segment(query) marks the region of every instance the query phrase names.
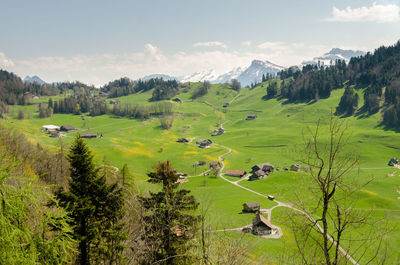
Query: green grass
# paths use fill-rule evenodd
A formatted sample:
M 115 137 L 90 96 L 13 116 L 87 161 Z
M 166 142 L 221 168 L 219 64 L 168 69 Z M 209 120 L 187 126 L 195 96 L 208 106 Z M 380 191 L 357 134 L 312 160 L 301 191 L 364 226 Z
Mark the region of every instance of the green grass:
M 244 88 L 239 92 L 233 91 L 226 85 L 213 85 L 208 94 L 193 101 L 190 98 L 193 90 L 201 84 L 193 82 L 191 91 L 177 95 L 184 103 L 175 103 L 176 113 L 172 129 L 168 131 L 161 130 L 158 118 L 142 121 L 109 116 L 87 117 L 83 121 L 80 116 L 74 115 L 57 114 L 48 119 L 37 119 L 37 105 L 12 107 L 9 122 L 1 122 L 23 131 L 32 141 L 42 143 L 53 148 L 57 147 L 59 140 L 47 136 L 39 131 L 43 124 L 71 124 L 80 131 L 103 133 L 103 137 L 86 141 L 93 151 L 98 162 L 102 161 L 105 155 L 113 166 L 120 167 L 127 162 L 142 192 L 148 190 L 150 185 L 145 182 L 146 174 L 157 161 L 169 159 L 177 170 L 192 175 L 198 174 L 208 169 L 208 166 L 195 168 L 191 166 L 197 161 L 209 161 L 217 160 L 218 156 L 226 152 L 224 148 L 217 146 L 205 149 L 198 148 L 195 144 L 196 139 L 207 138 L 220 145 L 232 148 L 233 152 L 225 157 L 226 169 L 245 170 L 249 173 L 252 166 L 262 162 L 269 162 L 281 168 L 288 167 L 299 158 L 299 153 L 294 151 L 294 146 L 301 145 L 307 126 L 314 126 L 317 120 L 322 119 L 322 129 L 326 131 L 329 113 L 335 110 L 344 89 L 334 90 L 331 97 L 311 104 L 305 103 L 291 104 L 279 99 L 261 100 L 265 93 L 266 85 L 262 84 L 253 89 Z M 399 157 L 400 143 L 400 134 L 394 131 L 386 130 L 379 125 L 381 120 L 380 113 L 365 117 L 360 116 L 341 118 L 346 124 L 352 136 L 346 150 L 360 153 L 360 161 L 356 169 L 349 174 L 347 178 L 355 178 L 361 182 L 372 181 L 353 197 L 357 199 L 357 208 L 374 211 L 373 217 L 377 219 L 384 217 L 393 230 L 387 237 L 391 250 L 398 254 L 400 247 L 400 230 L 398 226 L 400 218 L 399 170 L 386 165 L 391 157 Z M 191 178 L 182 186 L 191 190 L 198 200 L 209 206 L 209 214 L 215 228 L 234 228 L 249 224 L 254 215 L 240 214 L 243 202 L 259 201 L 264 209 L 272 207 L 275 203 L 239 188 L 218 178 L 207 176 Z M 315 205 L 315 199 L 307 187 L 310 181 L 305 173 L 279 171 L 272 174 L 266 179 L 255 181 L 240 181 L 241 185 L 264 194 L 272 194 L 279 200 L 285 202 L 296 202 L 299 196 L 310 199 L 310 206 Z M 272 223 L 281 226 L 284 230 L 284 238 L 272 240 L 260 239 L 256 247 L 252 248 L 250 255 L 274 255 L 286 247 L 294 249 L 294 242 L 289 228 L 285 226 L 285 209 L 278 208 L 273 211 Z M 116 98 L 123 103 L 149 104 L 152 91 Z M 21 121 L 14 118 L 20 107 L 30 113 L 31 118 Z M 213 137 L 209 135 L 220 123 L 224 123 L 225 134 Z M 72 132 L 61 140 L 69 144 L 78 132 Z M 175 142 L 180 137 L 194 139 L 191 143 L 185 144 Z M 244 120 L 248 113 L 257 113 L 258 120 Z M 230 102 L 230 106 L 224 110 L 221 105 L 226 102 Z M 228 177 L 233 182 L 238 178 Z M 328 141 L 324 135 L 321 141 Z M 247 235 L 252 240 L 257 237 Z

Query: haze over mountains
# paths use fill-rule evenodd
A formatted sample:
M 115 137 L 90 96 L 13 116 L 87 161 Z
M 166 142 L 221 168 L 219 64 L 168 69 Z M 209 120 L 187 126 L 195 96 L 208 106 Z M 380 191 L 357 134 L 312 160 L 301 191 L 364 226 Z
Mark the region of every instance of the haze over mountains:
M 231 79 L 236 79 L 240 82 L 242 86 L 249 86 L 253 83 L 260 83 L 264 74 L 270 74 L 275 75 L 285 68 L 269 61 L 253 60 L 249 67 L 235 67 L 231 70 L 222 74 L 218 74 L 214 69 L 210 69 L 200 72 L 193 73 L 185 76 L 177 77 L 161 74 L 154 74 L 143 77 L 142 80 L 146 80 L 157 77 L 162 78 L 165 80 L 170 80 L 174 79 L 181 82 L 190 82 L 209 81 L 212 83 L 229 83 Z M 339 59 L 344 60 L 348 63 L 351 58 L 361 56 L 366 54 L 367 52 L 350 50 L 346 50 L 338 48 L 333 48 L 332 50 L 320 56 L 315 57 L 309 61 L 303 61 L 300 66 L 301 67 L 308 64 L 316 64 L 319 62 L 328 65 Z
M 31 76 L 26 76 L 24 79 L 25 82 L 32 83 L 37 83 L 41 85 L 43 85 L 47 82 L 44 81 L 39 77 L 35 75 L 36 76 L 29 77 Z
M 196 82 L 209 81 L 212 83 L 228 83 L 233 79 L 237 79 L 243 87 L 253 84 L 261 82 L 263 74 L 268 74 L 275 75 L 285 68 L 269 61 L 253 60 L 248 67 L 235 67 L 225 73 L 219 74 L 213 69 L 209 69 L 199 72 L 177 77 L 164 74 L 153 74 L 142 77 L 141 79 L 145 81 L 154 78 L 162 78 L 165 80 L 176 80 L 182 82 Z M 301 67 L 308 64 L 315 64 L 320 63 L 325 65 L 329 65 L 339 59 L 344 60 L 348 63 L 351 58 L 364 55 L 367 53 L 362 51 L 346 50 L 338 48 L 335 48 L 320 56 L 315 57 L 311 60 L 302 62 L 299 66 Z M 39 77 L 35 75 L 31 77 L 29 76 L 25 77 L 24 81 L 32 83 L 45 84 L 45 82 Z

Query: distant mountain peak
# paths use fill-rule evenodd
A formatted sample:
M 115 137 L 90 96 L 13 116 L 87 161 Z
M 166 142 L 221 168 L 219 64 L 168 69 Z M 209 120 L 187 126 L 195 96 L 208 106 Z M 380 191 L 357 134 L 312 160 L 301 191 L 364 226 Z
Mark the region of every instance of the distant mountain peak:
M 24 82 L 33 83 L 37 83 L 41 85 L 43 85 L 47 83 L 41 79 L 41 78 L 36 75 L 31 77 L 29 75 L 24 78 Z
M 358 50 L 354 51 L 355 50 L 347 50 L 339 48 L 333 48 L 328 52 L 326 53 L 321 56 L 315 57 L 312 60 L 308 61 L 304 61 L 303 60 L 302 65 L 312 64 L 316 64 L 319 62 L 324 64 L 325 65 L 329 65 L 335 61 L 338 60 L 344 60 L 348 63 L 352 57 L 357 57 L 362 56 L 366 54 L 366 52 Z

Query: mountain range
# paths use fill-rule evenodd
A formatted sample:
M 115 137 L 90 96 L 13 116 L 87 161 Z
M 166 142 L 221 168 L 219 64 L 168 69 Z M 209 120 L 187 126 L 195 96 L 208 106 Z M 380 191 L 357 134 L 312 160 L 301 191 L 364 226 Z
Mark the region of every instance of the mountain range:
M 37 83 L 41 85 L 43 85 L 47 83 L 44 81 L 39 77 L 35 75 L 36 76 L 29 77 L 31 76 L 27 76 L 24 78 L 24 82 L 33 83 Z
M 333 48 L 332 50 L 327 53 L 323 54 L 322 56 L 314 57 L 312 60 L 308 61 L 304 61 L 303 60 L 302 65 L 313 64 L 318 64 L 319 61 L 321 64 L 328 65 L 332 64 L 336 60 L 340 59 L 341 60 L 345 60 L 347 64 L 348 63 L 352 57 L 357 57 L 362 56 L 366 54 L 366 52 L 357 50 L 358 51 L 350 50 L 346 50 L 338 48 Z
M 226 73 L 218 74 L 215 70 L 211 69 L 179 77 L 175 77 L 161 74 L 155 74 L 143 77 L 142 80 L 147 80 L 151 78 L 162 78 L 165 80 L 169 80 L 174 79 L 181 82 L 196 82 L 209 81 L 212 83 L 229 83 L 233 79 L 237 79 L 243 87 L 249 86 L 253 83 L 257 83 L 261 82 L 263 74 L 269 74 L 276 75 L 277 73 L 286 68 L 267 61 L 257 60 L 253 60 L 249 67 L 236 67 Z M 326 53 L 311 60 L 302 62 L 300 66 L 301 67 L 308 64 L 318 64 L 329 65 L 333 63 L 334 61 L 339 59 L 344 60 L 348 63 L 351 58 L 365 55 L 366 53 L 362 51 L 346 50 L 338 48 L 334 48 Z

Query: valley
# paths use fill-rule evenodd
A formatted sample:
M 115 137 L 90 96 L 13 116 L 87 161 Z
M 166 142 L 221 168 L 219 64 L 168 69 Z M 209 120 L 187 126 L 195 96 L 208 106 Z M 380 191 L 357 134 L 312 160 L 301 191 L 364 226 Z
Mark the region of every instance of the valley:
M 275 171 L 264 179 L 250 181 L 224 175 L 225 170 L 244 170 L 250 173 L 252 165 L 267 162 L 282 169 L 298 162 L 300 155 L 295 148 L 302 144 L 308 126 L 313 127 L 320 118 L 324 130 L 328 127 L 329 114 L 334 111 L 345 89 L 334 90 L 329 98 L 309 103 L 290 103 L 278 98 L 263 100 L 269 81 L 258 84 L 254 89 L 242 88 L 239 93 L 222 84 L 214 84 L 206 95 L 192 101 L 190 93 L 180 92 L 177 96 L 182 102 L 174 102 L 173 126 L 170 130 L 162 130 L 158 116 L 143 120 L 104 115 L 92 117 L 87 115 L 55 114 L 49 118 L 38 119 L 37 105 L 12 106 L 8 120 L 0 121 L 4 125 L 24 132 L 32 142 L 39 142 L 55 151 L 60 141 L 70 144 L 77 133 L 96 132 L 103 137 L 84 140 L 92 150 L 98 163 L 102 164 L 105 158 L 115 167 L 120 168 L 127 162 L 139 191 L 146 192 L 150 189 L 146 175 L 156 162 L 169 159 L 177 171 L 189 175 L 181 186 L 191 190 L 200 203 L 208 206 L 208 218 L 212 230 L 228 230 L 223 234 L 228 237 L 240 237 L 243 242 L 252 246 L 248 255 L 249 259 L 274 261 L 286 252 L 296 251 L 296 243 L 290 226 L 289 217 L 293 211 L 292 207 L 302 200 L 311 206 L 318 202 L 308 188 L 310 180 L 305 172 Z M 360 154 L 359 164 L 345 177 L 369 183 L 352 196 L 357 200 L 354 207 L 360 211 L 372 211 L 371 218 L 384 228 L 389 228 L 386 235 L 389 253 L 400 253 L 400 229 L 397 224 L 400 220 L 399 184 L 400 172 L 398 168 L 386 166 L 390 158 L 400 156 L 400 134 L 381 125 L 381 115 L 377 113 L 369 116 L 338 117 L 347 125 L 346 131 L 352 135 L 346 149 Z M 242 204 L 253 201 L 258 201 L 263 209 L 269 209 L 278 205 L 286 207 L 275 208 L 266 215 L 273 225 L 278 226 L 284 234 L 280 237 L 267 239 L 230 230 L 250 224 L 255 214 L 241 214 Z M 41 132 L 41 127 L 47 124 L 74 126 L 79 131 L 66 133 L 66 137 L 54 138 Z M 152 90 L 112 99 L 146 105 L 152 94 Z M 364 264 L 366 258 L 373 255 L 374 242 L 366 250 L 366 254 L 360 250 L 349 252 L 359 264 Z M 222 161 L 222 167 L 217 175 L 201 175 L 212 161 Z M 22 108 L 31 113 L 31 117 L 19 121 L 15 114 Z M 199 148 L 195 142 L 200 139 L 209 139 L 214 143 L 208 148 Z M 223 124 L 225 132 L 217 137 L 210 134 Z M 356 238 L 361 236 L 366 228 L 351 233 Z M 258 114 L 255 120 L 246 120 L 247 114 Z M 182 137 L 189 139 L 189 143 L 178 143 L 177 139 Z M 48 96 L 33 101 L 47 103 Z M 199 161 L 206 161 L 206 166 L 193 166 Z M 277 201 L 267 199 L 267 195 L 273 195 Z M 321 140 L 327 141 L 326 135 L 322 135 Z M 359 244 L 352 242 L 352 249 Z M 229 107 L 223 107 L 223 103 L 229 103 Z M 386 224 L 378 222 L 383 218 Z M 344 249 L 349 246 L 345 242 Z

